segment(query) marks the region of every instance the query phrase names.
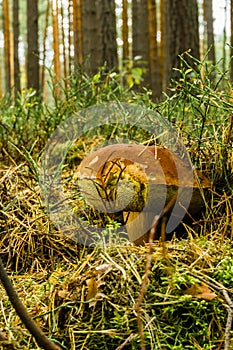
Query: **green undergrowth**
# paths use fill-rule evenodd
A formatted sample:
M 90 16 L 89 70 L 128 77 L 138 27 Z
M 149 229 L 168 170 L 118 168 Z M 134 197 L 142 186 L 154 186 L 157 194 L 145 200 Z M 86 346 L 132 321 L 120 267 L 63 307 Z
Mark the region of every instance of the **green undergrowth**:
M 72 75 L 66 83 L 70 87 L 65 89 L 61 83 L 60 96 L 55 95 L 57 88 L 52 86 L 54 99 L 48 103 L 38 98 L 33 90 L 24 91 L 15 98 L 6 95 L 0 102 L 0 245 L 2 259 L 22 300 L 43 331 L 64 349 L 105 349 L 109 350 L 134 349 L 156 349 L 222 349 L 226 346 L 233 347 L 233 334 L 227 325 L 233 290 L 233 255 L 232 250 L 233 228 L 233 185 L 232 90 L 226 72 L 221 72 L 218 67 L 205 62 L 195 62 L 196 69 L 192 69 L 181 56 L 182 66 L 179 80 L 173 82 L 160 101 L 154 101 L 150 91 L 135 92 L 132 86 L 122 85 L 122 74 L 101 69 L 94 77 L 87 77 L 81 70 Z M 72 186 L 72 180 L 82 159 L 89 154 L 92 149 L 105 142 L 120 141 L 126 135 L 138 142 L 148 142 L 148 135 L 135 128 L 129 136 L 125 129 L 117 133 L 114 127 L 105 126 L 98 129 L 96 135 L 91 132 L 85 134 L 72 146 L 65 160 L 62 174 L 65 190 L 74 206 L 75 213 L 83 220 L 99 225 L 103 225 L 112 236 L 111 245 L 103 244 L 93 248 L 81 246 L 63 233 L 48 217 L 39 186 L 38 169 L 40 156 L 51 134 L 60 123 L 77 111 L 110 101 L 116 101 L 140 104 L 156 111 L 169 121 L 179 133 L 188 150 L 193 163 L 212 182 L 202 214 L 194 224 L 184 225 L 185 237 L 181 238 L 179 232 L 175 232 L 172 240 L 164 242 L 158 241 L 144 247 L 135 247 L 123 237 L 120 242 L 116 233 L 119 223 L 108 216 L 97 213 L 87 206 Z M 16 315 L 3 289 L 0 288 L 1 304 L 0 329 L 9 339 L 8 343 L 16 349 L 39 349 Z M 8 344 L 0 342 L 4 350 Z

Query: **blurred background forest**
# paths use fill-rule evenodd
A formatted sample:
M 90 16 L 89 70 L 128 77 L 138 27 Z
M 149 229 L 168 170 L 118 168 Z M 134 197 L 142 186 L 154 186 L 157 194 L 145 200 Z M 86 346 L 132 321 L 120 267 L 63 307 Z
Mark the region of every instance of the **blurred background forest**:
M 2 0 L 0 9 L 1 13 L 0 32 L 0 97 L 9 92 L 14 95 L 26 88 L 33 88 L 48 102 L 50 94 L 49 83 L 57 85 L 56 93 L 61 95 L 61 89 L 68 87 L 70 76 L 78 69 L 90 76 L 96 75 L 100 68 L 109 71 L 115 71 L 119 72 L 123 82 L 130 87 L 147 88 L 152 91 L 153 98 L 157 100 L 161 98 L 162 92 L 167 89 L 172 78 L 178 79 L 181 59 L 178 55 L 184 54 L 192 69 L 198 61 L 204 59 L 214 65 L 218 63 L 223 71 L 229 70 L 229 75 L 233 76 L 230 59 L 232 54 L 233 30 L 233 19 L 230 15 L 233 11 L 233 1 L 225 0 L 159 0 L 84 0 L 29 0 L 25 1 L 13 0 Z

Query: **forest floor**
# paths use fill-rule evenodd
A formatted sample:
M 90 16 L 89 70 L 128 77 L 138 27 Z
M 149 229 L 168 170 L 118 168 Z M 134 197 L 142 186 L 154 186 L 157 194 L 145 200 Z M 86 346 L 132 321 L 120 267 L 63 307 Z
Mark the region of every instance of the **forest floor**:
M 58 230 L 45 213 L 38 184 L 30 174 L 28 166 L 25 162 L 6 166 L 2 165 L 0 171 L 1 195 L 1 255 L 18 293 L 30 313 L 42 329 L 47 334 L 65 349 L 141 349 L 141 342 L 145 342 L 147 349 L 181 349 L 183 345 L 188 349 L 222 349 L 226 340 L 233 346 L 232 337 L 227 320 L 232 309 L 231 300 L 233 291 L 232 208 L 232 199 L 223 194 L 216 205 L 225 205 L 226 213 L 218 217 L 218 229 L 209 232 L 204 228 L 209 226 L 206 218 L 199 222 L 199 234 L 191 227 L 186 227 L 187 234 L 185 238 L 175 238 L 166 242 L 159 241 L 142 247 L 136 247 L 126 239 L 117 239 L 116 224 L 109 222 L 108 228 L 112 241 L 111 245 L 103 244 L 90 249 L 80 246 Z M 15 349 L 34 349 L 38 348 L 12 308 L 2 287 L 0 327 L 7 337 Z
M 136 247 L 124 237 L 119 240 L 119 224 L 107 216 L 99 216 L 83 206 L 80 200 L 74 209 L 83 220 L 104 221 L 106 233 L 112 241 L 107 245 L 104 239 L 93 247 L 85 247 L 70 238 L 49 217 L 42 198 L 38 174 L 38 154 L 45 145 L 52 130 L 59 124 L 56 119 L 67 111 L 67 115 L 72 114 L 71 102 L 72 94 L 48 116 L 47 108 L 36 111 L 38 104 L 32 101 L 10 108 L 4 107 L 6 121 L 2 121 L 0 173 L 0 239 L 1 258 L 21 299 L 32 317 L 48 337 L 63 349 L 104 349 L 108 350 L 135 349 L 212 349 L 233 349 L 232 317 L 233 313 L 233 203 L 232 185 L 233 181 L 232 112 L 228 94 L 195 84 L 189 90 L 185 84 L 173 98 L 167 97 L 165 101 L 156 107 L 164 117 L 171 121 L 182 137 L 194 164 L 210 181 L 209 195 L 201 216 L 195 224 L 183 225 L 186 234 L 181 238 L 178 231 L 170 240 L 160 240 Z M 0 341 L 0 349 L 40 349 L 15 312 L 4 290 L 1 285 L 0 339 L 3 334 L 7 339 Z M 88 139 L 83 139 L 71 153 L 63 169 L 65 187 L 67 192 L 77 165 L 99 139 L 90 134 Z M 101 141 L 111 138 L 113 131 L 108 129 L 97 134 Z M 96 82 L 91 81 L 88 87 L 85 79 L 85 93 L 90 88 L 92 96 L 101 92 L 93 87 Z M 146 93 L 133 102 L 151 106 Z M 85 109 L 86 95 L 79 97 Z M 99 95 L 92 99 L 93 103 L 100 100 Z M 104 95 L 106 97 L 106 83 L 103 82 Z M 71 199 L 77 200 L 72 192 Z M 112 84 L 108 77 L 108 84 Z

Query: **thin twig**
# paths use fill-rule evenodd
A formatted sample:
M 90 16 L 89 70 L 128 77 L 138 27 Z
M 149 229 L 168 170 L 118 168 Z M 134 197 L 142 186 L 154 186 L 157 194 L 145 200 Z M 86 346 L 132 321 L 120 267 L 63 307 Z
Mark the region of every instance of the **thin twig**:
M 10 300 L 18 315 L 26 327 L 36 340 L 39 346 L 46 350 L 61 350 L 60 346 L 57 345 L 52 342 L 42 331 L 32 319 L 27 310 L 19 298 L 19 297 L 12 284 L 11 281 L 6 272 L 3 264 L 1 258 L 0 259 L 0 279 L 5 289 Z
M 127 343 L 131 341 L 131 340 L 137 336 L 138 335 L 132 334 L 130 334 L 122 344 L 115 349 L 118 350 L 122 350 Z

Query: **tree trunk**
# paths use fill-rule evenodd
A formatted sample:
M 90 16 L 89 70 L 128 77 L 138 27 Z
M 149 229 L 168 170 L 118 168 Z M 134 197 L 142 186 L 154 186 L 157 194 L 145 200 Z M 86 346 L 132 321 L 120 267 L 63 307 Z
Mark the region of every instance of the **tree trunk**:
M 27 60 L 27 87 L 35 89 L 38 93 L 40 91 L 39 76 L 39 60 L 38 37 L 38 0 L 27 0 L 27 41 L 28 45 Z
M 84 61 L 86 58 L 85 66 L 88 73 L 92 75 L 96 73 L 99 67 L 105 64 L 108 69 L 117 68 L 117 56 L 116 33 L 115 0 L 86 0 L 82 2 L 83 6 L 83 32 L 82 30 L 83 39 Z
M 122 55 L 123 65 L 125 60 L 126 61 L 129 60 L 129 37 L 128 18 L 128 2 L 127 0 L 123 0 L 122 3 L 122 42 L 123 40 L 122 46 Z
M 143 80 L 142 85 L 150 88 L 150 83 L 149 62 L 150 58 L 149 53 L 149 43 L 148 38 L 149 34 L 148 29 L 148 7 L 147 0 L 132 0 L 132 33 L 133 41 L 132 52 L 134 61 L 136 66 L 143 69 Z
M 55 94 L 58 96 L 60 93 L 60 89 L 58 84 L 61 78 L 61 72 L 60 59 L 59 40 L 59 23 L 58 16 L 59 18 L 58 0 L 55 1 L 57 2 L 53 3 L 52 15 L 53 35 L 53 47 L 54 59 L 53 57 L 54 65 L 54 78 L 55 90 Z
M 230 3 L 230 10 L 231 16 L 230 14 L 231 30 L 231 44 L 230 51 L 231 64 L 230 77 L 232 82 L 233 80 L 233 0 L 231 0 Z
M 196 59 L 200 59 L 198 15 L 198 8 L 196 0 L 163 0 L 163 14 L 162 12 L 164 27 L 163 29 L 164 33 L 164 38 L 165 42 L 164 47 L 165 71 L 165 85 L 168 86 L 172 77 L 173 78 L 178 79 L 180 75 L 178 71 L 172 69 L 174 68 L 180 70 L 180 60 L 179 56 L 183 53 L 187 52 Z M 195 63 L 187 54 L 185 58 L 187 62 L 191 67 L 195 68 Z
M 5 88 L 6 92 L 9 92 L 11 88 L 11 62 L 10 43 L 10 32 L 9 13 L 9 7 L 8 0 L 3 0 L 3 25 L 4 45 L 4 58 L 5 78 Z
M 83 48 L 82 41 L 83 43 L 82 32 L 82 0 L 73 0 L 73 26 L 74 46 L 74 60 L 75 64 L 82 64 L 83 62 Z
M 162 91 L 166 90 L 168 80 L 165 68 L 165 61 L 166 43 L 165 45 L 166 40 L 165 36 L 168 31 L 168 27 L 167 29 L 168 23 L 169 22 L 165 21 L 166 6 L 168 5 L 166 0 L 161 0 L 160 3 L 160 35 L 161 37 L 159 47 L 158 46 L 159 52 L 159 62 L 160 76 L 162 87 Z
M 116 32 L 116 23 L 115 4 L 115 0 L 97 0 L 98 18 L 99 27 L 100 31 L 101 53 L 101 65 L 106 64 L 108 69 L 113 69 L 117 68 L 118 64 L 117 51 L 117 45 L 116 41 L 117 37 Z
M 228 39 L 227 38 L 227 27 L 228 7 L 228 0 L 225 0 L 224 13 L 224 24 L 223 33 L 223 37 L 222 44 L 223 42 L 222 49 L 222 69 L 225 73 L 226 69 L 226 43 Z
M 62 47 L 63 65 L 63 74 L 65 86 L 67 89 L 67 62 L 66 45 L 66 41 L 65 26 L 64 10 L 63 7 L 62 2 L 60 2 L 60 8 L 61 26 L 61 33 Z
M 204 21 L 206 30 L 205 31 L 206 36 L 205 37 L 207 45 L 208 55 L 208 60 L 212 62 L 215 66 L 216 61 L 215 58 L 215 45 L 214 38 L 213 19 L 213 11 L 212 0 L 204 0 L 203 5 Z
M 101 50 L 99 50 L 101 44 L 100 42 L 100 38 L 98 34 L 99 30 L 99 27 L 97 19 L 97 15 L 96 0 L 86 0 L 82 2 L 83 8 L 83 15 L 82 13 L 83 21 L 83 29 L 82 33 L 83 39 L 83 49 L 85 68 L 88 74 L 92 75 L 96 73 L 99 65 L 101 61 Z
M 72 66 L 74 59 L 74 57 L 72 57 L 72 51 L 71 49 L 73 41 L 72 41 L 73 23 L 73 0 L 69 0 L 68 5 L 68 41 L 68 75 L 70 75 L 72 71 Z
M 42 90 L 44 97 L 45 95 L 45 70 L 46 52 L 46 43 L 48 31 L 48 26 L 50 13 L 51 5 L 50 1 L 49 0 L 47 3 L 45 19 L 45 26 L 43 36 L 43 41 L 42 45 L 43 49 L 42 56 L 41 75 L 41 92 Z
M 15 95 L 17 95 L 17 92 L 20 91 L 20 73 L 19 58 L 19 54 L 18 50 L 19 46 L 19 0 L 14 0 L 13 3 L 13 36 L 14 60 L 14 83 Z
M 161 97 L 162 89 L 162 85 L 160 73 L 159 60 L 158 56 L 157 33 L 157 22 L 156 1 L 154 0 L 148 0 L 148 18 L 149 40 L 149 45 L 150 51 L 149 49 L 150 69 L 150 85 L 152 92 L 152 97 L 155 98 L 159 98 Z

